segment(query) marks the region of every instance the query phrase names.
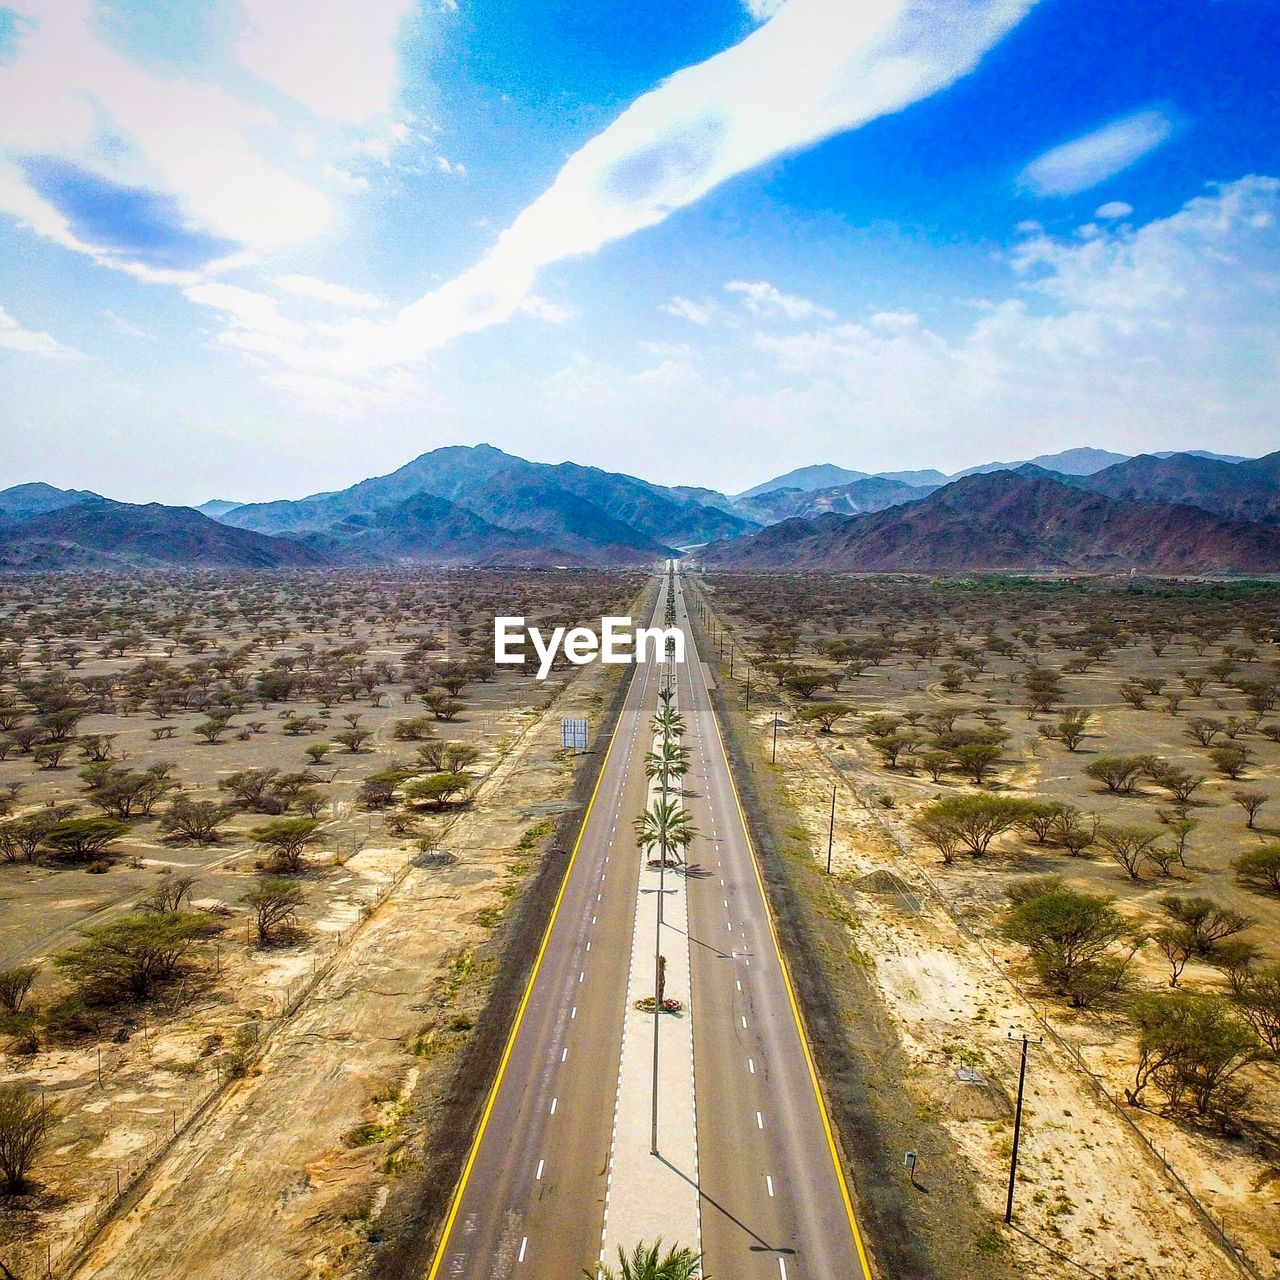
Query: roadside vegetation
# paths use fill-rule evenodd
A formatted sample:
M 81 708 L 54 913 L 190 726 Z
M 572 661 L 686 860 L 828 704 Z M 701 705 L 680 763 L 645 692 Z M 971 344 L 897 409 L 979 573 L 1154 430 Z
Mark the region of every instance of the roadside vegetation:
M 752 710 L 764 735 L 813 742 L 837 773 L 842 770 L 993 955 L 1037 998 L 1140 1125 L 1178 1150 L 1179 1172 L 1223 1208 L 1220 1170 L 1230 1169 L 1235 1224 L 1261 1258 L 1280 1247 L 1263 1205 L 1280 1148 L 1280 588 L 1268 584 L 1059 577 L 924 579 L 719 575 L 702 583 L 710 619 L 732 659 L 735 696 L 742 698 L 750 668 Z
M 626 611 L 643 579 L 632 573 L 390 572 L 382 573 L 30 575 L 0 578 L 0 1259 L 12 1268 L 49 1239 L 56 1262 L 66 1223 L 104 1205 L 186 1112 L 176 1104 L 251 1070 L 265 1026 L 303 993 L 309 980 L 410 865 L 448 868 L 457 858 L 440 844 L 450 821 L 468 806 L 476 786 L 575 670 L 560 656 L 550 681 L 534 682 L 531 668 L 493 666 L 492 617 L 514 611 L 571 625 Z

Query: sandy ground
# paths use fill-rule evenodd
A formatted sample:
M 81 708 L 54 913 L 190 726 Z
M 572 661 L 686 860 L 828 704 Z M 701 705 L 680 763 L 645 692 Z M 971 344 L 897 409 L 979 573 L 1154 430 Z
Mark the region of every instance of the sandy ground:
M 572 684 L 497 767 L 475 802 L 448 832 L 446 845 L 459 859 L 449 867 L 413 866 L 390 898 L 374 912 L 295 1015 L 280 1026 L 247 1077 L 230 1085 L 179 1137 L 72 1274 L 88 1277 L 316 1277 L 350 1273 L 372 1235 L 391 1180 L 400 1172 L 398 1121 L 413 1094 L 439 1082 L 447 1059 L 432 1028 L 467 975 L 469 950 L 488 936 L 525 869 L 530 852 L 516 847 L 544 807 L 566 791 L 573 771 L 559 751 L 559 716 L 596 705 L 599 677 L 594 671 Z M 151 1133 L 117 1125 L 108 1130 L 95 1156 L 117 1157 L 145 1143 Z M 165 1076 L 151 1070 L 143 1086 L 163 1113 Z M 465 1039 L 465 1020 L 446 1028 L 445 1041 Z M 311 957 L 297 957 L 304 978 Z

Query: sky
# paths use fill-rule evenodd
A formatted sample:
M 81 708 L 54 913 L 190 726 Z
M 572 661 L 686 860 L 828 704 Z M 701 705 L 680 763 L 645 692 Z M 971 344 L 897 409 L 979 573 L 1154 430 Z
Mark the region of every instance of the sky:
M 1088 445 L 1129 453 L 1192 447 L 1253 456 L 1280 448 L 1280 56 L 1274 0 L 649 0 L 360 0 L 0 0 L 0 487 L 36 479 L 132 501 L 264 500 L 344 487 L 441 445 L 488 443 L 534 460 L 578 462 L 732 493 L 798 466 L 827 461 L 864 471 L 962 467 Z

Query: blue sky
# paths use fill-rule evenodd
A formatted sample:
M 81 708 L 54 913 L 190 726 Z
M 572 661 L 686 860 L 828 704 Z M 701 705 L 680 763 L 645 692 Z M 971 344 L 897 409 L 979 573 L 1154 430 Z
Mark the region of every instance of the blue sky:
M 1271 0 L 1084 3 L 1080 0 L 727 0 L 518 4 L 510 0 L 112 0 L 0 0 L 0 486 L 37 478 L 135 500 L 263 499 L 343 486 L 443 444 L 488 442 L 535 459 L 577 461 L 731 491 L 802 463 L 829 460 L 866 470 L 961 466 L 1090 443 L 1128 452 L 1193 446 L 1254 455 L 1280 447 L 1280 156 L 1280 59 Z

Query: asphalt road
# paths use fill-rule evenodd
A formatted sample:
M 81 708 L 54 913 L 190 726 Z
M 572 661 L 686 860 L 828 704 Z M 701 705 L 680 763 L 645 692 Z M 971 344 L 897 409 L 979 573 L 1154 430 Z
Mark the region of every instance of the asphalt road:
M 649 723 L 657 704 L 657 666 L 637 669 L 522 1009 L 429 1274 L 430 1280 L 575 1277 L 598 1258 L 639 869 L 630 823 L 645 801 L 643 758 L 651 743 Z M 679 694 L 693 766 L 685 781 L 686 802 L 701 834 L 689 851 L 689 908 L 696 1095 L 704 1268 L 716 1280 L 848 1280 L 868 1276 L 829 1135 L 709 700 L 704 674 L 689 635 Z M 656 626 L 666 592 L 660 592 Z

